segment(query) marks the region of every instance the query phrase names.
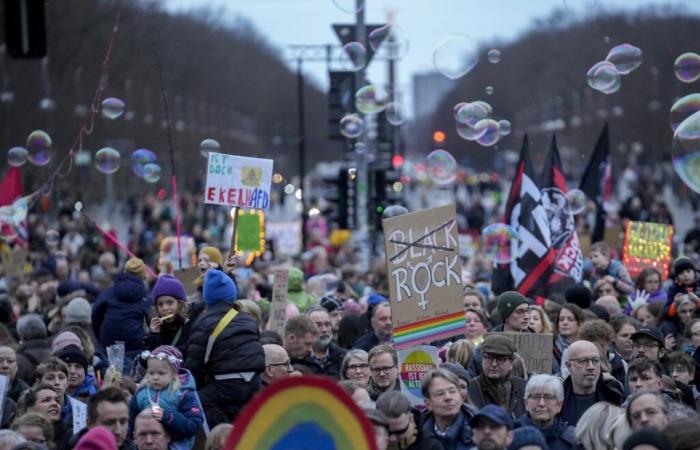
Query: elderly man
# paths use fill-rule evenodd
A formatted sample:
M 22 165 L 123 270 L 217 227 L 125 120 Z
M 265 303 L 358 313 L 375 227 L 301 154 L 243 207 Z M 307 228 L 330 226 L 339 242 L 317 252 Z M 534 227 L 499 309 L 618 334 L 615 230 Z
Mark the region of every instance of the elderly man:
M 481 376 L 470 379 L 468 385 L 468 397 L 474 406 L 481 408 L 488 404 L 495 404 L 505 408 L 515 417 L 519 417 L 525 413 L 524 395 L 526 382 L 521 378 L 512 375 L 513 363 L 516 349 L 511 339 L 503 335 L 493 334 L 486 337 L 481 347 L 483 356 Z
M 320 334 L 312 346 L 312 351 L 300 363 L 308 368 L 312 373 L 325 375 L 337 379 L 339 378 L 341 363 L 347 351 L 333 342 L 333 334 L 331 317 L 325 309 L 319 306 L 315 306 L 308 310 L 306 315 L 317 327 Z
M 371 312 L 371 330 L 356 341 L 352 348 L 362 349 L 368 352 L 376 345 L 381 344 L 390 343 L 392 338 L 393 325 L 390 304 L 386 301 L 382 301 L 375 305 Z
M 566 366 L 569 371 L 570 375 L 564 382 L 564 402 L 562 407 L 561 418 L 571 426 L 575 426 L 582 415 L 592 405 L 600 401 L 606 401 L 618 406 L 623 402 L 623 389 L 619 382 L 612 380 L 604 381 L 601 371 L 601 358 L 599 348 L 590 341 L 580 340 L 571 344 L 568 349 L 569 358 L 566 362 Z
M 407 397 L 401 391 L 389 391 L 381 395 L 376 402 L 376 408 L 383 413 L 387 420 L 389 433 L 389 443 L 392 448 L 402 448 L 414 450 L 441 450 L 444 448 L 438 439 L 434 437 L 423 437 L 421 431 L 417 425 L 421 423 L 419 413 L 413 409 Z
M 154 418 L 150 408 L 140 412 L 135 419 L 134 426 L 134 439 L 138 450 L 168 450 L 171 439 L 168 432 L 161 422 Z
M 663 395 L 657 392 L 641 391 L 632 395 L 628 400 L 626 411 L 626 417 L 629 425 L 634 431 L 643 428 L 652 428 L 661 431 L 671 419 L 671 410 L 668 402 Z
M 398 359 L 395 349 L 392 346 L 386 345 L 379 345 L 371 349 L 368 356 L 368 360 L 370 373 L 370 378 L 367 389 L 371 399 L 375 402 L 382 393 L 393 390 L 400 390 Z
M 290 359 L 285 349 L 281 346 L 274 344 L 265 344 L 263 347 L 265 354 L 265 370 L 261 377 L 262 385 L 266 386 L 278 380 L 286 378 L 293 370 Z
M 29 385 L 16 376 L 18 370 L 16 353 L 12 347 L 3 344 L 0 348 L 0 375 L 7 376 L 9 387 L 6 395 L 16 403 L 22 393 L 29 388 Z
M 551 375 L 543 374 L 538 374 L 531 377 L 528 381 L 525 389 L 526 413 L 516 422 L 516 428 L 529 426 L 537 428 L 543 435 L 550 450 L 571 450 L 576 443 L 575 436 L 575 428 L 561 421 L 558 416 L 563 404 L 564 396 L 563 384 L 559 378 Z
M 507 411 L 501 407 L 490 404 L 478 411 L 471 420 L 470 423 L 474 432 L 474 440 L 478 450 L 507 450 L 513 439 L 513 421 Z
M 426 401 L 427 410 L 423 412 L 422 433 L 425 438 L 435 438 L 440 441 L 444 448 L 452 450 L 466 450 L 474 448 L 473 435 L 469 422 L 473 416 L 473 412 L 462 400 L 459 390 L 459 381 L 454 374 L 444 369 L 438 369 L 428 373 L 422 382 L 421 391 Z

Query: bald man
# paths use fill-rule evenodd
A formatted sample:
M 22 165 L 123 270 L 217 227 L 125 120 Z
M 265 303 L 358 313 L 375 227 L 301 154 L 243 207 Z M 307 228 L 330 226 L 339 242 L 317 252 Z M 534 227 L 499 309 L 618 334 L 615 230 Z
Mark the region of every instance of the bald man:
M 288 354 L 282 346 L 274 344 L 267 344 L 263 346 L 265 357 L 265 370 L 262 376 L 262 384 L 265 386 L 270 384 L 277 380 L 285 378 L 293 371 Z
M 582 415 L 592 405 L 600 401 L 605 401 L 619 406 L 623 400 L 623 386 L 615 380 L 604 381 L 601 372 L 601 355 L 597 346 L 590 341 L 580 340 L 571 344 L 568 348 L 568 359 L 565 363 L 570 375 L 564 382 L 564 401 L 561 413 L 562 419 L 570 425 L 575 426 Z
M 605 308 L 610 316 L 611 319 L 620 316 L 622 312 L 619 302 L 617 298 L 613 296 L 606 295 L 599 298 L 594 303 Z

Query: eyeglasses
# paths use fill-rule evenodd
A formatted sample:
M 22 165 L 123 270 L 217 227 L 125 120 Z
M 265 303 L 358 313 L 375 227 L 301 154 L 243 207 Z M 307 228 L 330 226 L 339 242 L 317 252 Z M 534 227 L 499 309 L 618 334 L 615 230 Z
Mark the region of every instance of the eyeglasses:
M 586 358 L 572 359 L 568 360 L 571 361 L 577 365 L 581 367 L 587 367 L 590 365 L 597 366 L 601 364 L 601 359 L 599 358 L 594 357 L 592 358 Z
M 496 363 L 500 365 L 512 360 L 512 357 L 500 355 L 496 355 L 484 353 L 483 356 L 484 361 L 485 361 L 489 364 Z
M 369 365 L 367 364 L 355 364 L 353 365 L 348 365 L 347 367 L 347 371 L 353 372 L 358 371 L 363 371 L 367 369 L 368 369 Z
M 513 312 L 513 314 L 522 315 L 524 315 L 528 313 L 529 312 L 529 308 L 521 308 L 519 309 L 515 309 Z
M 538 403 L 543 400 L 548 403 L 558 400 L 557 399 L 555 395 L 547 394 L 532 394 L 527 397 L 527 398 L 537 403 Z
M 642 349 L 640 348 L 650 349 L 650 350 L 661 346 L 658 343 L 654 342 L 634 342 L 633 344 L 633 348 L 636 349 Z
M 168 361 L 169 363 L 174 365 L 177 364 L 182 363 L 182 360 L 173 355 L 168 354 L 163 352 L 153 353 L 147 350 L 140 353 L 140 357 L 144 360 L 152 359 L 156 359 L 164 361 Z
M 397 366 L 395 365 L 391 365 L 393 366 L 381 367 L 376 367 L 370 368 L 371 372 L 376 375 L 378 375 L 384 373 L 391 373 L 389 372 Z
M 279 366 L 289 366 L 291 365 L 291 361 L 289 359 L 284 362 L 269 364 L 267 364 L 268 367 Z

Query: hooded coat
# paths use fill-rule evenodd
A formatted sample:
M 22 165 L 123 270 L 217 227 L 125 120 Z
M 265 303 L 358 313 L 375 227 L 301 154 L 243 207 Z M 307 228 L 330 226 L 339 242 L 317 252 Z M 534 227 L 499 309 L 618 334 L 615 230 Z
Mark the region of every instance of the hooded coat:
M 288 300 L 299 308 L 300 312 L 304 313 L 309 307 L 316 303 L 316 299 L 310 294 L 303 291 L 304 274 L 300 269 L 293 267 L 288 270 Z

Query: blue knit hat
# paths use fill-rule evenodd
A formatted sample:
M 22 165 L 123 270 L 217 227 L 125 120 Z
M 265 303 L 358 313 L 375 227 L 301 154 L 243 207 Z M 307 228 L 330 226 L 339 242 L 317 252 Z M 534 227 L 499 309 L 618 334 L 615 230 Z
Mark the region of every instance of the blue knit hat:
M 530 426 L 526 426 L 515 429 L 513 432 L 513 440 L 507 450 L 518 450 L 527 446 L 539 446 L 542 450 L 547 450 L 549 449 L 543 434 L 537 428 Z
M 220 271 L 215 269 L 211 269 L 206 274 L 203 289 L 203 298 L 205 303 L 209 305 L 225 301 L 235 301 L 237 297 L 237 287 L 231 278 L 227 275 Z
M 160 275 L 153 289 L 152 294 L 153 299 L 156 300 L 162 296 L 170 296 L 180 301 L 185 301 L 187 297 L 184 287 L 180 281 L 175 276 L 167 274 Z

